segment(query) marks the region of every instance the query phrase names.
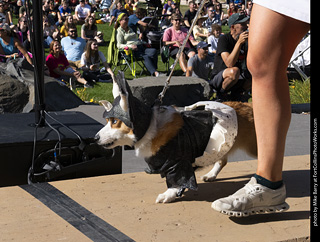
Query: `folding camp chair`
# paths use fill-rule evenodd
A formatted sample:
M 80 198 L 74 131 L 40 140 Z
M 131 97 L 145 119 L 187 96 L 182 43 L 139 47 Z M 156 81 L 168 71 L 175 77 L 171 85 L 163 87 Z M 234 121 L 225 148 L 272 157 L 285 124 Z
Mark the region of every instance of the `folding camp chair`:
M 143 58 L 136 58 L 132 55 L 126 55 L 124 51 L 122 50 L 118 50 L 116 42 L 116 29 L 114 29 L 111 37 L 108 49 L 107 60 L 108 63 L 114 66 L 113 71 L 115 71 L 118 66 L 120 70 L 124 72 L 129 68 L 133 77 L 136 78 L 136 68 L 138 65 L 141 69 L 140 76 L 142 75 L 143 71 L 146 71 L 146 67 L 145 67 Z
M 132 53 L 132 52 L 127 55 L 124 50 L 119 50 L 119 57 L 117 65 L 120 69 L 121 71 L 125 71 L 129 68 L 133 77 L 135 78 L 137 77 L 136 72 L 137 67 L 138 65 L 141 69 L 139 76 L 140 77 L 143 73 L 144 71 L 147 72 L 147 70 L 144 64 L 144 59 L 141 57 L 136 58 Z
M 297 47 L 289 63 L 289 67 L 291 67 L 291 66 L 300 74 L 303 79 L 307 79 L 308 77 L 305 73 L 304 71 L 306 66 L 306 62 L 308 65 L 310 62 L 310 34 L 307 34 L 307 35 L 300 43 Z M 302 68 L 302 69 L 300 68 L 301 66 Z

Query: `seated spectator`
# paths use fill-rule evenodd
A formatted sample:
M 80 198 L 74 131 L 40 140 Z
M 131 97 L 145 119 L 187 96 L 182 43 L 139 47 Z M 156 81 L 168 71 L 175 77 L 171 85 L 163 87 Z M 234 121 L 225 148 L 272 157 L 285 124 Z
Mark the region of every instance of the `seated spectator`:
M 228 15 L 223 12 L 222 9 L 222 4 L 220 3 L 216 3 L 215 6 L 215 17 L 217 21 L 218 19 L 218 24 L 221 25 L 223 25 L 227 24 Z
M 188 60 L 188 65 L 186 75 L 187 77 L 191 76 L 201 78 L 207 81 L 209 81 L 209 76 L 211 69 L 212 64 L 211 66 L 212 61 L 211 61 L 209 56 L 208 55 L 208 47 L 210 47 L 209 43 L 204 42 L 200 42 L 197 46 L 197 48 L 198 54 L 195 55 Z
M 172 26 L 172 27 L 166 29 L 163 36 L 163 41 L 165 45 L 170 45 L 170 56 L 173 57 L 178 53 L 179 49 L 187 35 L 188 31 L 186 28 L 181 27 L 180 22 L 181 24 L 181 16 L 178 14 L 172 14 L 171 18 Z M 194 46 L 195 46 L 199 43 L 198 42 L 194 40 L 194 39 L 190 34 L 189 40 L 186 44 L 184 49 L 180 56 L 179 61 L 180 66 L 184 73 L 185 72 L 187 71 L 187 57 L 191 58 L 193 56 L 196 54 L 194 49 L 192 47 L 189 42 Z
M 142 57 L 144 59 L 144 63 L 148 71 L 153 75 L 157 77 L 160 75 L 157 69 L 158 55 L 156 49 L 152 48 L 146 48 L 141 41 L 137 38 L 136 34 L 128 25 L 128 21 L 129 19 L 127 14 L 121 13 L 118 18 L 115 28 L 117 28 L 117 34 L 116 38 L 117 42 L 117 49 L 123 49 L 127 48 L 131 50 L 133 54 L 136 58 Z
M 117 20 L 119 15 L 122 13 L 125 13 L 128 17 L 129 15 L 129 14 L 126 9 L 123 8 L 123 6 L 120 1 L 116 4 L 116 9 L 113 10 L 111 15 L 111 19 L 109 25 L 110 26 L 111 26 L 113 22 Z
M 63 80 L 66 81 L 71 77 L 71 78 L 75 78 L 78 82 L 84 84 L 84 87 L 87 88 L 92 87 L 85 79 L 81 77 L 81 73 L 78 71 L 76 71 L 69 66 L 69 63 L 61 48 L 60 42 L 55 40 L 51 42 L 50 47 L 50 54 L 47 56 L 46 61 L 46 66 L 48 67 L 50 74 L 50 76 L 55 78 L 61 81 Z
M 2 3 L 4 7 L 3 6 L 4 10 L 4 11 L 8 17 L 8 18 L 6 23 L 10 24 L 8 25 L 12 27 L 13 24 L 14 26 L 13 21 L 12 14 L 11 9 L 12 11 L 11 6 L 12 8 L 11 4 L 12 5 L 10 0 L 1 0 Z
M 195 16 L 197 12 L 196 9 L 197 6 L 194 1 L 189 1 L 189 9 L 185 12 L 184 19 L 184 23 L 187 28 L 191 28 L 190 27 Z
M 175 13 L 180 15 L 182 19 L 183 16 L 177 4 L 178 3 L 172 2 L 171 7 L 171 14 Z M 170 22 L 171 20 L 171 15 L 170 17 Z
M 235 6 L 234 2 L 230 2 L 229 5 L 229 7 L 227 11 L 228 18 L 230 18 L 231 15 L 237 13 L 238 13 L 238 9 L 237 6 Z
M 233 0 L 233 1 L 235 5 L 238 9 L 239 10 L 245 10 L 245 0 Z
M 83 54 L 86 43 L 86 41 L 80 37 L 79 38 L 77 32 L 77 28 L 75 25 L 71 25 L 69 28 L 67 37 L 62 38 L 61 43 L 62 48 L 71 66 L 78 68 L 82 68 L 80 62 L 82 54 Z
M 139 8 L 138 7 L 135 13 L 135 14 L 130 15 L 129 18 L 128 26 L 136 33 L 137 33 L 137 29 L 139 28 L 141 34 L 140 39 L 142 39 L 142 33 L 146 30 L 144 29 L 150 25 L 140 20 L 143 19 L 146 15 L 147 13 L 145 9 Z
M 196 24 L 193 29 L 193 35 L 196 41 L 205 41 L 205 43 L 207 39 L 210 34 L 208 28 L 206 28 L 202 26 L 205 21 L 208 18 L 204 16 L 202 16 L 198 18 Z
M 96 40 L 89 40 L 86 45 L 85 52 L 82 54 L 81 59 L 81 63 L 83 72 L 83 76 L 89 83 L 96 82 L 97 82 L 102 79 L 105 79 L 105 75 L 101 77 L 100 68 L 100 62 L 104 66 L 105 70 L 109 73 L 112 79 L 113 80 L 115 76 L 113 72 L 108 64 L 104 55 L 101 51 L 98 50 L 98 44 Z
M 73 11 L 74 11 L 76 7 L 79 3 L 79 0 L 69 0 L 69 8 Z
M 229 23 L 230 33 L 223 35 L 219 38 L 214 64 L 213 74 L 209 84 L 217 91 L 217 98 L 223 101 L 230 100 L 237 100 L 239 101 L 243 92 L 249 90 L 251 86 L 251 78 L 246 68 L 247 42 L 248 37 L 247 26 L 248 17 L 235 13 L 229 19 Z M 246 78 L 239 79 L 240 74 Z
M 247 5 L 245 9 L 245 14 L 248 16 L 252 15 L 251 14 L 252 9 L 253 5 L 253 2 L 249 0 L 246 2 Z
M 67 16 L 71 15 L 71 9 L 69 8 L 69 4 L 67 0 L 62 0 L 61 7 L 60 5 L 59 10 L 61 18 L 61 19 L 63 22 L 63 24 L 66 20 Z
M 105 13 L 105 14 L 110 12 L 109 8 L 110 8 L 112 1 L 110 0 L 101 0 L 100 4 L 99 5 L 99 6 L 103 13 Z
M 53 40 L 58 38 L 59 34 L 59 31 L 56 25 L 51 25 L 47 16 L 43 16 L 43 28 L 44 46 L 45 48 L 49 48 L 50 44 Z
M 18 19 L 17 28 L 17 30 L 19 34 L 20 36 L 21 34 L 21 38 L 22 42 L 26 40 L 27 38 L 28 27 L 27 23 L 27 19 L 26 17 L 22 17 Z
M 60 34 L 61 38 L 69 36 L 68 35 L 68 31 L 70 26 L 75 24 L 74 17 L 73 19 L 73 15 L 67 15 L 66 18 L 66 20 L 60 30 Z
M 25 57 L 28 62 L 32 65 L 32 61 L 26 50 L 24 48 L 22 44 L 14 35 L 15 35 L 12 31 L 10 27 L 7 23 L 4 23 L 0 24 L 0 55 L 5 58 L 5 60 L 9 58 L 13 58 L 14 59 L 19 57 L 19 52 Z
M 58 8 L 58 6 L 56 6 L 53 0 L 50 0 L 49 4 L 49 8 L 45 14 L 48 18 L 51 25 L 55 25 L 58 26 L 64 23 L 61 17 L 60 12 Z
M 207 14 L 208 18 L 203 22 L 203 27 L 207 28 L 209 32 L 211 32 L 211 28 L 212 24 L 218 24 L 220 23 L 221 25 L 221 21 L 218 21 L 220 20 L 216 18 L 215 12 L 214 5 L 209 5 L 207 9 Z
M 209 54 L 208 54 L 211 59 L 214 60 L 214 57 L 216 53 L 218 42 L 219 39 L 221 35 L 222 31 L 222 30 L 221 26 L 217 24 L 213 24 L 211 27 L 211 32 L 209 37 L 208 38 L 209 50 Z
M 171 8 L 172 0 L 168 0 L 167 3 L 164 4 L 162 12 L 162 15 L 169 14 L 171 14 Z
M 95 38 L 97 34 L 97 26 L 96 26 L 94 17 L 90 15 L 90 16 L 87 17 L 84 24 L 82 25 L 81 30 L 81 38 L 87 41 L 90 40 L 95 39 Z
M 5 11 L 5 3 L 1 1 L 0 4 L 0 23 L 5 23 L 9 24 L 11 23 L 9 17 L 10 19 L 8 12 L 9 11 Z
M 91 9 L 91 13 L 94 13 L 98 11 L 97 4 L 97 2 L 100 2 L 100 0 L 96 1 L 97 0 L 86 0 L 85 3 L 89 5 L 90 5 Z
M 91 7 L 87 4 L 85 4 L 85 0 L 79 0 L 79 5 L 76 6 L 75 11 L 75 15 L 74 15 L 76 23 L 79 24 L 84 24 L 86 18 L 91 15 Z

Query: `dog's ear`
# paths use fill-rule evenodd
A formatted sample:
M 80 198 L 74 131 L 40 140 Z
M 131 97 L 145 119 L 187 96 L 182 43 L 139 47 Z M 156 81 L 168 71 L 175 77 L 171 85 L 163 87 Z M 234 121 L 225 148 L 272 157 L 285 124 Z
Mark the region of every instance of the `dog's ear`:
M 124 110 L 122 111 L 128 112 L 129 110 L 129 96 L 130 88 L 128 85 L 128 84 L 125 79 L 124 74 L 123 72 L 119 71 L 116 80 L 117 84 L 119 93 L 121 99 L 120 102 L 120 107 Z
M 112 92 L 114 99 L 120 95 L 120 89 L 118 84 L 114 78 L 113 80 L 113 85 Z
M 109 102 L 105 100 L 103 100 L 99 101 L 100 104 L 104 106 L 105 110 L 108 112 L 112 109 L 113 105 Z

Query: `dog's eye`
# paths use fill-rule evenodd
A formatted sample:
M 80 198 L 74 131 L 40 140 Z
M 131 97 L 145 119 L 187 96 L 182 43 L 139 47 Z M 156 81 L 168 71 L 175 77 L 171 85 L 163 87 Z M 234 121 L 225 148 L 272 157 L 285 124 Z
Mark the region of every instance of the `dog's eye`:
M 112 124 L 117 124 L 118 120 L 117 119 L 113 119 L 112 122 Z

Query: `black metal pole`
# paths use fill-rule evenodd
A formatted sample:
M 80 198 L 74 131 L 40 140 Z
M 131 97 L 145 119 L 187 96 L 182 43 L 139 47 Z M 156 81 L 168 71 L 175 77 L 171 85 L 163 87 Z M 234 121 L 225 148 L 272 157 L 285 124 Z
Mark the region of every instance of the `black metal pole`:
M 45 108 L 45 103 L 44 80 L 44 63 L 43 28 L 42 0 L 32 0 L 32 8 L 33 12 L 31 17 L 32 19 L 31 44 L 33 57 L 34 73 L 35 102 L 34 106 L 35 116 L 35 124 L 40 126 L 44 126 L 45 120 L 45 116 L 44 112 Z

